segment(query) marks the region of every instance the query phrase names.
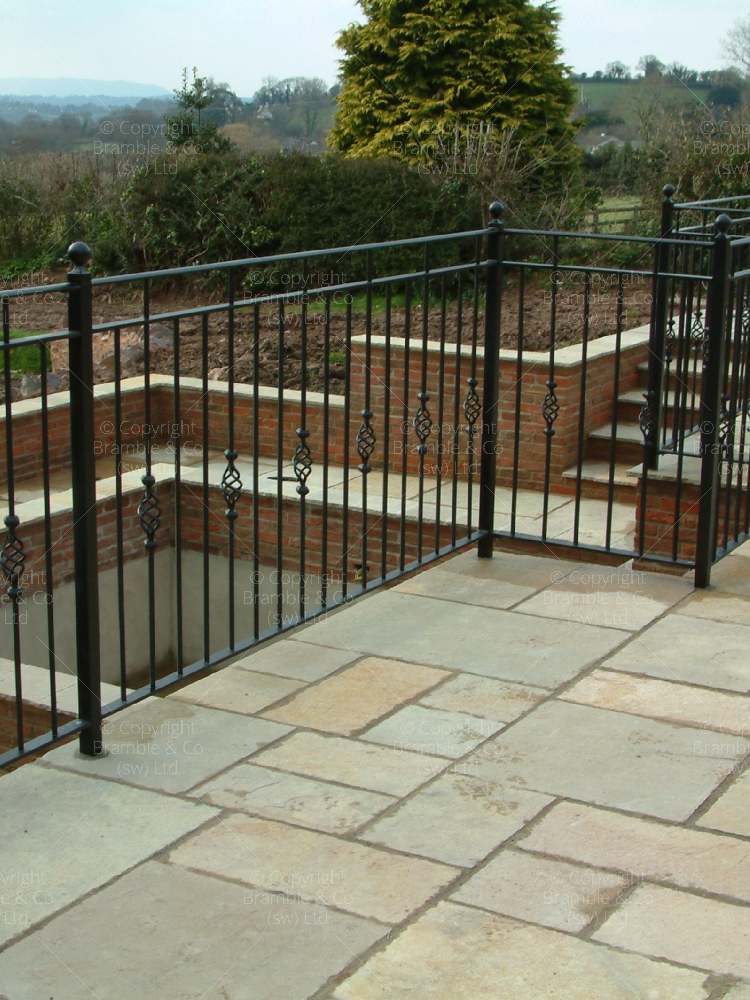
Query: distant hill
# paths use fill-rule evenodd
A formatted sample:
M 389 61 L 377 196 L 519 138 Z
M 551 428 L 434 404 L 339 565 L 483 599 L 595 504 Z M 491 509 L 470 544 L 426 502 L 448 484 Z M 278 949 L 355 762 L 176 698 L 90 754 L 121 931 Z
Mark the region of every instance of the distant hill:
M 83 103 L 95 97 L 127 99 L 150 97 L 164 97 L 172 95 L 170 90 L 159 86 L 120 80 L 96 80 L 76 78 L 63 78 L 51 79 L 23 78 L 0 78 L 0 95 L 22 97 L 30 101 L 34 98 L 50 100 L 49 98 L 67 99 L 75 98 L 77 103 Z

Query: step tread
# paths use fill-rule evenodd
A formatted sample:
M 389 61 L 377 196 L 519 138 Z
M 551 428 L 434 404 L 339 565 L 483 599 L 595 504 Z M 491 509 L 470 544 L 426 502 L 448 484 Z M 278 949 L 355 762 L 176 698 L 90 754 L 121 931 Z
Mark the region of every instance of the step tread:
M 610 468 L 608 462 L 593 460 L 588 459 L 582 463 L 581 478 L 586 482 L 608 485 L 610 477 Z M 628 462 L 624 463 L 615 463 L 613 481 L 615 486 L 635 488 L 636 484 L 633 478 L 629 473 L 632 468 L 632 463 Z M 578 474 L 578 468 L 576 463 L 567 469 L 562 474 L 563 479 L 576 479 Z
M 617 442 L 639 443 L 643 443 L 643 435 L 637 422 L 619 421 L 617 425 L 616 438 Z M 612 423 L 610 423 L 596 428 L 590 432 L 589 437 L 598 440 L 606 439 L 611 441 L 612 435 Z
M 645 389 L 634 389 L 623 393 L 617 397 L 620 403 L 626 403 L 630 404 L 637 403 L 641 405 L 645 402 Z M 687 393 L 688 405 L 692 405 L 693 401 L 696 406 L 700 405 L 700 395 Z M 669 390 L 667 394 L 667 407 L 673 407 L 675 398 L 675 390 Z

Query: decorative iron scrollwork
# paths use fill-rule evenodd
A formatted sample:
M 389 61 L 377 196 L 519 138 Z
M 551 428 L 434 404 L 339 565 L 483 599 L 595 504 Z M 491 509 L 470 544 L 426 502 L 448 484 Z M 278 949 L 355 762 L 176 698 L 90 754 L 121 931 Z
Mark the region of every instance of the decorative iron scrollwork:
M 144 544 L 147 549 L 152 550 L 156 548 L 158 544 L 155 537 L 157 531 L 160 526 L 161 510 L 158 500 L 153 490 L 156 481 L 152 474 L 142 476 L 142 483 L 146 489 L 138 507 L 138 514 L 141 528 L 146 536 Z
M 307 440 L 310 435 L 310 431 L 303 428 L 298 428 L 296 432 L 300 439 L 296 447 L 293 458 L 293 469 L 297 483 L 296 491 L 299 495 L 305 496 L 309 493 L 309 489 L 306 484 L 310 474 L 313 464 L 310 450 L 307 444 Z
M 19 581 L 22 576 L 26 557 L 23 544 L 16 534 L 16 530 L 20 524 L 20 519 L 16 514 L 6 516 L 4 520 L 7 531 L 0 554 L 0 565 L 8 584 L 7 593 L 10 598 L 15 601 L 22 597 L 22 591 L 19 585 Z
M 656 412 L 654 402 L 657 394 L 653 391 L 648 391 L 644 393 L 645 402 L 639 414 L 639 427 L 644 439 L 644 444 L 649 445 L 653 443 L 653 438 L 656 427 Z
M 373 417 L 372 411 L 365 409 L 361 415 L 365 419 L 357 434 L 357 449 L 361 462 L 358 467 L 359 470 L 364 476 L 371 471 L 369 460 L 374 451 L 376 442 L 376 436 L 370 422 Z
M 414 430 L 420 443 L 417 449 L 417 453 L 423 457 L 428 451 L 427 440 L 430 436 L 432 425 L 432 419 L 427 404 L 430 398 L 429 394 L 425 392 L 420 392 L 416 398 L 421 402 L 413 421 Z
M 551 378 L 546 384 L 548 391 L 544 399 L 542 406 L 542 412 L 546 425 L 544 433 L 551 437 L 555 435 L 554 423 L 559 413 L 560 407 L 555 391 L 557 384 L 555 380 Z
M 719 459 L 718 464 L 719 478 L 721 479 L 724 463 L 732 460 L 733 456 L 732 454 L 733 450 L 731 416 L 727 404 L 731 397 L 729 393 L 722 393 L 722 404 L 719 418 L 718 453 Z
M 670 318 L 666 332 L 665 351 L 665 357 L 666 365 L 670 366 L 672 362 L 677 341 L 677 336 L 675 330 L 675 322 L 674 318 Z
M 476 391 L 476 387 L 478 384 L 478 378 L 471 377 L 466 380 L 469 386 L 469 391 L 463 405 L 464 414 L 467 422 L 468 450 L 470 455 L 474 455 L 474 439 L 478 432 L 476 425 L 478 419 L 481 411 L 481 405 L 479 397 Z
M 224 453 L 228 463 L 221 480 L 221 490 L 227 506 L 225 514 L 230 521 L 236 520 L 240 514 L 234 509 L 241 496 L 243 484 L 234 463 L 238 457 L 238 453 L 232 449 L 226 449 Z

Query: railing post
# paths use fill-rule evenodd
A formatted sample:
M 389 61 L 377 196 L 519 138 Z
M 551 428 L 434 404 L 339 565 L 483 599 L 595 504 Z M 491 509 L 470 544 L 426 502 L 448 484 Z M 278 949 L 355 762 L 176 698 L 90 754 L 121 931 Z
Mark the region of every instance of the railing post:
M 720 215 L 716 220 L 712 259 L 712 271 L 706 308 L 706 335 L 700 407 L 701 419 L 701 474 L 695 574 L 695 587 L 705 589 L 710 583 L 711 571 L 716 549 L 716 513 L 719 496 L 720 432 L 721 399 L 726 350 L 725 328 L 728 293 L 731 218 L 727 215 Z
M 91 275 L 86 268 L 92 253 L 85 243 L 73 243 L 67 252 L 74 266 L 67 279 L 73 287 L 68 294 L 68 329 L 78 335 L 69 339 L 69 364 L 74 563 L 75 577 L 75 621 L 79 718 L 89 724 L 80 734 L 79 745 L 81 753 L 94 757 L 103 753 L 100 675 L 100 652 L 96 496 L 92 329 L 92 292 Z
M 648 421 L 642 422 L 648 429 L 647 452 L 646 456 L 647 467 L 654 470 L 658 468 L 662 400 L 664 384 L 664 376 L 668 303 L 668 278 L 657 276 L 656 281 L 654 313 L 649 342 L 648 381 L 645 409 L 648 413 Z M 662 213 L 660 234 L 662 240 L 672 238 L 674 225 L 674 204 L 672 197 L 676 190 L 673 185 L 667 184 L 663 189 L 664 199 L 662 205 Z M 662 242 L 658 244 L 656 265 L 660 276 L 669 271 L 670 244 Z
M 501 301 L 504 218 L 505 205 L 494 201 L 490 206 L 490 227 L 492 231 L 487 240 L 487 257 L 488 263 L 486 300 L 483 381 L 482 448 L 480 470 L 480 485 L 478 529 L 486 534 L 478 542 L 478 557 L 491 559 L 493 552 L 493 541 L 496 475 L 497 425 Z

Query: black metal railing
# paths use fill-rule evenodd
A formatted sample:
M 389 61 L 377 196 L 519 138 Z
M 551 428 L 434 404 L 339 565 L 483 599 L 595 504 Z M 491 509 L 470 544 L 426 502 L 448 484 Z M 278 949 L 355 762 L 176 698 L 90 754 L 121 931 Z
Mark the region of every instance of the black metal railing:
M 73 244 L 68 281 L 2 293 L 6 516 L 1 561 L 7 584 L 0 651 L 13 667 L 2 693 L 15 705 L 15 736 L 0 766 L 78 731 L 84 754 L 102 752 L 102 718 L 474 542 L 481 557 L 491 557 L 494 543 L 564 552 L 587 550 L 600 559 L 695 567 L 698 586 L 707 584 L 713 561 L 747 535 L 748 296 L 750 239 L 730 239 L 724 217 L 715 233 L 678 228 L 671 190 L 666 190 L 661 236 L 656 238 L 508 228 L 499 202 L 491 205 L 489 227 L 477 231 L 91 279 L 87 246 Z M 13 308 L 36 297 L 67 306 L 67 330 L 14 337 Z M 14 358 L 19 349 L 36 352 L 40 392 L 20 402 Z M 666 535 L 651 535 L 650 503 L 662 510 L 665 490 L 676 513 Z M 55 395 L 49 384 L 51 355 L 67 380 L 68 396 Z M 40 734 L 28 721 L 40 707 L 48 712 L 48 728 Z M 698 524 L 683 516 L 686 501 Z M 70 708 L 70 677 L 78 686 Z M 618 264 L 626 250 L 634 264 Z

